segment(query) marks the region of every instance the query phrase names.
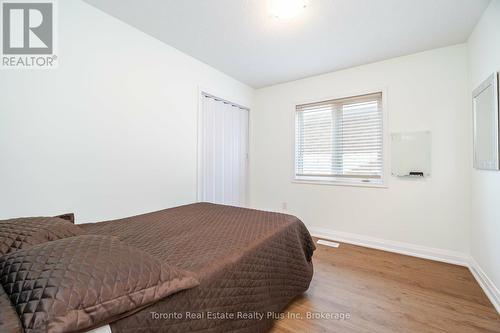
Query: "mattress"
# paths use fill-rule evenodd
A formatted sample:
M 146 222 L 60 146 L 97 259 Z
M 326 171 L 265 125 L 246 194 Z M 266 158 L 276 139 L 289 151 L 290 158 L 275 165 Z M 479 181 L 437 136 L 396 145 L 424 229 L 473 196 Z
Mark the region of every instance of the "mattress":
M 87 233 L 117 236 L 123 241 L 140 248 L 162 261 L 196 273 L 201 285 L 168 297 L 128 317 L 110 324 L 112 333 L 131 332 L 265 332 L 271 327 L 276 315 L 294 298 L 308 289 L 313 273 L 312 258 L 314 244 L 309 233 L 302 222 L 295 216 L 205 203 L 198 203 L 118 220 L 80 225 Z

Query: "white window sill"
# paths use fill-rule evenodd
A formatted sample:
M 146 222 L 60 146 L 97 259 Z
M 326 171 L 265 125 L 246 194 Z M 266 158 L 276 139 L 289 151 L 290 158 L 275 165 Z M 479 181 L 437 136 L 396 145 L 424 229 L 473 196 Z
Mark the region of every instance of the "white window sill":
M 358 187 L 381 188 L 389 188 L 385 182 L 379 183 L 374 183 L 357 181 L 337 180 L 324 180 L 302 179 L 293 179 L 291 183 L 300 184 L 318 185 L 339 186 Z

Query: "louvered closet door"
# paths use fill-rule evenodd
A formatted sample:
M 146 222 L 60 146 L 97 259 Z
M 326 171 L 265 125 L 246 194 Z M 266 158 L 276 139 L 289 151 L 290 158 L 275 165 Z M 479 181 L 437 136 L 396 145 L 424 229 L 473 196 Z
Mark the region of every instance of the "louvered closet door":
M 248 110 L 212 97 L 203 96 L 203 101 L 201 123 L 201 178 L 200 201 L 237 206 L 244 206 L 246 202 L 248 158 Z

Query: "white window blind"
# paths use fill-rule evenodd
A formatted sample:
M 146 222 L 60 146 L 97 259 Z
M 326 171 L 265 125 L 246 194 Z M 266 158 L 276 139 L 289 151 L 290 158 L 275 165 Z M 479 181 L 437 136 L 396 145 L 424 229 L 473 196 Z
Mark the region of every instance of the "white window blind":
M 366 95 L 301 105 L 296 106 L 295 178 L 301 180 L 334 181 L 338 180 L 356 182 L 382 183 L 383 177 L 383 138 L 382 93 Z

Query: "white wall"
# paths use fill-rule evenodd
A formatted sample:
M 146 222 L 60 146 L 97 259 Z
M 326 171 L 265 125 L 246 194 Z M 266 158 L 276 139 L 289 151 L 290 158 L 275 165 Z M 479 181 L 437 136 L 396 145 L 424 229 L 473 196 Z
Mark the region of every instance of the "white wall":
M 472 198 L 471 249 L 472 255 L 482 269 L 497 288 L 496 294 L 500 297 L 500 191 L 500 172 L 472 170 Z M 470 84 L 469 90 L 470 92 L 495 71 L 500 71 L 500 0 L 493 0 L 468 40 L 469 54 Z
M 367 65 L 257 90 L 251 115 L 251 203 L 253 207 L 281 211 L 283 201 L 288 203 L 288 212 L 297 215 L 309 226 L 317 227 L 464 253 L 469 252 L 468 233 L 471 214 L 470 205 L 471 133 L 467 77 L 467 51 L 465 45 L 458 45 Z M 354 94 L 380 88 L 387 88 L 389 131 L 432 130 L 432 177 L 425 180 L 403 180 L 390 176 L 388 189 L 296 184 L 291 182 L 293 166 L 293 123 L 294 103 L 328 98 L 334 96 Z
M 116 19 L 78 0 L 59 1 L 59 68 L 55 70 L 33 71 L 0 71 L 0 218 L 75 212 L 79 222 L 126 216 L 196 201 L 196 182 L 198 86 L 206 88 L 215 94 L 249 107 L 254 90 L 154 39 Z

